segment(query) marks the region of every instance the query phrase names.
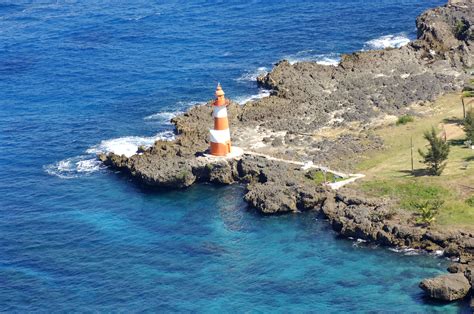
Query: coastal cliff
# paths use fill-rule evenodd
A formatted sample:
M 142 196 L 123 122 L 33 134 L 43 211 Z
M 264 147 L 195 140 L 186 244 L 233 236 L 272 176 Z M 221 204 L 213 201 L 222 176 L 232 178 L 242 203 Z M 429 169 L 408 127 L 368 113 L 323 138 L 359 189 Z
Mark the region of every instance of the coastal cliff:
M 470 0 L 457 0 L 424 13 L 417 18 L 418 39 L 401 48 L 355 52 L 343 56 L 338 66 L 326 66 L 311 62 L 290 63 L 285 60 L 278 62 L 270 73 L 260 76 L 257 81 L 260 86 L 271 90 L 271 96 L 241 106 L 232 102 L 228 107 L 234 145 L 241 147 L 246 153 L 239 158 L 211 160 L 202 155 L 209 146 L 207 126 L 212 125 L 211 106 L 207 104 L 196 106 L 172 120 L 176 129 L 177 139 L 173 141 L 158 141 L 150 148 L 141 147 L 132 157 L 120 156 L 112 153 L 99 155 L 99 159 L 108 166 L 128 174 L 139 183 L 162 188 L 184 188 L 196 183 L 210 182 L 219 184 L 246 183 L 245 200 L 262 214 L 277 214 L 315 210 L 328 219 L 334 230 L 347 237 L 359 238 L 389 246 L 407 247 L 434 252 L 442 252 L 445 256 L 457 259 L 460 263 L 450 267 L 450 272 L 462 274 L 472 284 L 474 269 L 474 234 L 463 231 L 445 231 L 417 225 L 412 214 L 392 206 L 387 200 L 365 197 L 360 191 L 348 188 L 335 191 L 308 178 L 308 170 L 284 160 L 303 160 L 351 172 L 364 151 L 383 149 L 384 141 L 372 131 L 382 125 L 393 122 L 394 118 L 405 114 L 420 115 L 419 109 L 444 94 L 461 90 L 468 77 L 465 69 L 473 66 L 474 60 L 474 2 Z M 428 291 L 434 291 L 435 282 L 427 282 L 421 287 Z M 463 292 L 454 295 L 463 297 Z

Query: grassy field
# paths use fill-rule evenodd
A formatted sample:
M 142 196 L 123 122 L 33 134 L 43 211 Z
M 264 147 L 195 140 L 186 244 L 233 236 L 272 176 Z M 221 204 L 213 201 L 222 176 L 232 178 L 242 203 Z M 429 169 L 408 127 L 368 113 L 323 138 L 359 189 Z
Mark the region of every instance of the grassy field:
M 407 210 L 416 210 L 414 204 L 419 201 L 437 198 L 445 201 L 434 224 L 444 228 L 461 228 L 469 231 L 474 230 L 474 160 L 474 150 L 466 148 L 463 144 L 464 140 L 464 132 L 459 124 L 462 117 L 461 94 L 450 94 L 442 97 L 429 106 L 420 107 L 420 111 L 424 111 L 427 117 L 415 117 L 413 121 L 403 124 L 395 124 L 378 129 L 374 132 L 383 138 L 386 146 L 385 150 L 369 152 L 357 167 L 359 172 L 366 174 L 366 178 L 358 183 L 359 187 L 372 196 L 385 196 L 396 200 L 398 206 Z M 425 171 L 425 166 L 421 161 L 418 149 L 425 149 L 427 142 L 422 136 L 425 131 L 430 130 L 432 126 L 438 129 L 441 135 L 445 136 L 451 144 L 451 149 L 447 165 L 442 175 L 438 177 L 428 176 Z M 411 138 L 413 142 L 414 173 L 411 172 Z

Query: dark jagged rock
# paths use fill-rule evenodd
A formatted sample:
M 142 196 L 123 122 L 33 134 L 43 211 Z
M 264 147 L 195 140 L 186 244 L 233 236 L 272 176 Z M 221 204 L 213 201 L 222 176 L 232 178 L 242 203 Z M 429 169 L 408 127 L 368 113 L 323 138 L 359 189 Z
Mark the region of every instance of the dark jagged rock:
M 298 212 L 296 195 L 291 190 L 284 186 L 272 182 L 270 183 L 248 185 L 248 191 L 245 196 L 245 200 L 261 212 L 265 214 L 270 214 L 292 212 Z
M 320 210 L 323 204 L 328 197 L 332 197 L 331 192 L 321 187 L 315 187 L 312 185 L 306 185 L 305 187 L 298 190 L 297 201 L 297 208 L 302 211 L 313 210 Z
M 395 215 L 389 207 L 370 199 L 365 199 L 357 196 L 345 195 L 338 192 L 334 198 L 328 198 L 324 204 L 322 211 L 326 215 L 336 231 L 348 237 L 352 237 L 375 241 L 380 241 L 387 245 L 396 245 L 401 243 L 397 241 L 398 233 L 393 233 L 393 228 L 389 221 Z
M 304 187 L 300 187 L 291 185 L 284 185 L 279 182 L 270 181 L 272 182 L 260 183 L 255 183 L 248 185 L 247 189 L 248 191 L 244 197 L 247 202 L 262 213 L 267 214 L 294 212 L 312 210 L 319 210 L 327 197 L 327 191 L 321 187 L 317 187 L 310 185 Z
M 224 161 L 216 163 L 209 164 L 210 171 L 209 172 L 209 182 L 215 183 L 226 184 L 231 184 L 235 182 L 235 176 L 238 174 L 234 166 L 235 163 L 231 162 Z
M 451 301 L 461 299 L 465 297 L 468 293 L 471 287 L 469 282 L 465 276 L 461 273 L 457 273 L 455 274 L 447 274 L 443 275 L 433 278 L 423 280 L 420 284 L 420 288 L 424 290 L 429 296 L 433 298 L 447 301 Z
M 474 39 L 473 23 L 474 19 L 474 2 L 471 0 L 450 0 L 447 5 L 429 10 L 418 17 L 416 23 L 418 31 L 418 36 L 422 41 L 418 42 L 437 54 L 437 58 L 444 58 L 448 60 L 453 64 L 461 64 L 468 67 L 472 66 L 474 61 L 474 52 L 471 44 Z

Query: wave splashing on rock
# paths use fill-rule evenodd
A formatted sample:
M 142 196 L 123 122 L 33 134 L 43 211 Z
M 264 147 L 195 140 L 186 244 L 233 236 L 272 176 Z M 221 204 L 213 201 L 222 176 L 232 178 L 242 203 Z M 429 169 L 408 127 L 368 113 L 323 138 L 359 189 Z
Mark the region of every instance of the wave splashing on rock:
M 250 101 L 254 101 L 266 97 L 270 96 L 271 92 L 271 90 L 264 89 L 260 89 L 258 93 L 259 94 L 256 94 L 248 96 L 240 96 L 235 98 L 235 100 L 238 104 L 242 105 Z
M 259 76 L 267 74 L 269 69 L 266 67 L 258 67 L 256 70 L 252 71 L 247 71 L 238 78 L 235 80 L 240 81 L 256 81 Z
M 207 101 L 178 101 L 173 107 L 172 105 L 173 111 L 163 111 L 155 113 L 154 113 L 143 118 L 144 120 L 149 121 L 155 121 L 167 124 L 168 123 L 169 123 L 171 119 L 177 116 L 182 114 L 190 108 L 199 104 L 204 103 Z
M 147 137 L 130 136 L 101 141 L 101 143 L 93 146 L 86 151 L 87 153 L 92 154 L 107 153 L 112 152 L 118 155 L 125 155 L 127 158 L 135 154 L 136 154 L 138 147 L 142 146 L 149 147 L 153 145 L 157 140 L 174 140 L 175 136 L 172 131 L 166 131 L 156 134 L 155 136 Z
M 172 112 L 166 111 L 164 112 L 159 112 L 145 117 L 144 120 L 150 120 L 157 121 L 165 123 L 169 123 L 172 118 L 176 117 L 176 116 L 185 113 L 181 111 L 178 111 Z
M 295 54 L 287 56 L 284 58 L 292 65 L 299 62 L 307 62 L 312 61 L 317 63 L 321 65 L 332 66 L 336 66 L 340 63 L 341 57 L 340 59 L 340 54 L 336 53 L 332 53 L 326 54 L 317 53 L 311 49 L 307 50 L 300 51 Z
M 146 137 L 130 136 L 106 140 L 101 141 L 99 144 L 93 146 L 86 150 L 86 155 L 83 155 L 67 158 L 52 164 L 46 165 L 43 168 L 47 174 L 64 179 L 70 179 L 93 173 L 106 168 L 95 156 L 100 153 L 113 153 L 129 157 L 136 154 L 139 146 L 150 147 L 158 140 L 174 140 L 175 136 L 173 132 L 169 131 L 165 131 L 150 137 Z
M 389 34 L 391 35 L 386 35 L 370 40 L 365 43 L 365 48 L 370 49 L 378 49 L 395 48 L 399 48 L 408 44 L 411 40 L 404 34 L 397 34 L 399 35 Z

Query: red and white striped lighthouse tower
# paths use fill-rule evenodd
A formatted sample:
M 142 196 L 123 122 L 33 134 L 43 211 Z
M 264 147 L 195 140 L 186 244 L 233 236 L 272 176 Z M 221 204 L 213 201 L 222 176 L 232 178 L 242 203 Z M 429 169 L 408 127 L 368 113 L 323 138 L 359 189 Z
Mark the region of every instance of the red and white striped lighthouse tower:
M 229 125 L 226 108 L 228 104 L 228 100 L 226 100 L 224 96 L 225 94 L 222 89 L 220 84 L 218 84 L 215 95 L 216 95 L 216 100 L 212 103 L 213 108 L 214 128 L 210 130 L 210 154 L 214 156 L 225 156 L 231 152 L 231 145 L 230 136 Z

